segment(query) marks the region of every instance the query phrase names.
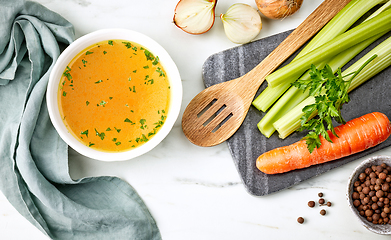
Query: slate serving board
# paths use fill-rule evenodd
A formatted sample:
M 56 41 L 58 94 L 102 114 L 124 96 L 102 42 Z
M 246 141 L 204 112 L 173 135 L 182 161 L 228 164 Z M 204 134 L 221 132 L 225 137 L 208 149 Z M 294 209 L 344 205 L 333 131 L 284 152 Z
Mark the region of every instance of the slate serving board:
M 269 139 L 263 136 L 257 128 L 257 124 L 265 114 L 251 106 L 247 115 L 242 125 L 238 130 L 228 141 L 228 145 L 238 171 L 247 190 L 251 194 L 257 196 L 266 195 L 294 185 L 347 163 L 391 145 L 391 138 L 377 146 L 360 153 L 337 160 L 304 169 L 296 170 L 286 173 L 274 175 L 268 175 L 263 173 L 257 169 L 255 163 L 258 156 L 263 153 L 272 149 L 293 143 L 301 139 L 306 133 L 295 133 L 284 140 L 279 139 L 276 132 Z M 261 61 L 288 36 L 292 30 L 272 36 L 214 54 L 207 59 L 204 64 L 202 70 L 203 81 L 206 87 L 242 76 L 253 68 Z M 350 93 L 351 101 L 343 107 L 343 116 L 347 121 L 371 112 L 378 111 L 384 113 L 391 119 L 391 68 L 389 67 L 370 80 L 354 90 Z M 371 45 L 364 51 L 350 62 L 354 62 L 383 40 L 391 36 L 391 34 L 387 34 Z M 266 80 L 258 90 L 257 97 L 267 85 Z M 294 58 L 293 54 L 282 66 L 289 62 Z

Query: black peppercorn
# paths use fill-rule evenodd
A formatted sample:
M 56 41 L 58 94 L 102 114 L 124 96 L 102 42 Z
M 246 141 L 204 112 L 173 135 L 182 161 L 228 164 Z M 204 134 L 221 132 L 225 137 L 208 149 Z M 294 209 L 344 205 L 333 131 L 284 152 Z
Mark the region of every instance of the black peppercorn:
M 308 206 L 312 208 L 313 207 L 315 206 L 315 202 L 313 201 L 309 201 L 308 204 Z
M 321 215 L 325 215 L 326 214 L 326 210 L 322 209 L 320 212 Z

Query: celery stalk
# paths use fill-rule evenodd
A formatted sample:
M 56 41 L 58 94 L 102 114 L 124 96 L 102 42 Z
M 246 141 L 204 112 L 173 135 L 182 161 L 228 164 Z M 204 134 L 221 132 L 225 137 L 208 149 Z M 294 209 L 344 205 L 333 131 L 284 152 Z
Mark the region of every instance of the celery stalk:
M 364 68 L 352 81 L 348 91 L 351 91 L 380 72 L 386 68 L 391 65 L 391 37 L 390 37 L 381 43 L 359 60 L 356 62 L 342 73 L 344 75 L 357 71 L 369 58 L 376 54 L 378 56 Z M 275 122 L 273 125 L 278 132 L 281 138 L 286 138 L 290 134 L 300 127 L 301 120 L 300 119 L 303 114 L 302 109 L 306 106 L 315 102 L 315 97 L 309 96 L 303 101 Z M 314 111 L 313 116 L 317 115 Z
M 265 88 L 261 93 L 252 103 L 252 105 L 258 109 L 260 111 L 266 112 L 275 101 L 291 86 L 291 83 L 287 82 L 279 85 L 274 88 L 268 87 Z
M 386 31 L 391 30 L 391 9 L 388 9 L 375 17 L 367 21 L 362 23 L 350 30 L 340 35 L 319 47 L 271 74 L 266 77 L 266 79 L 271 87 L 275 86 L 291 79 L 291 77 L 303 72 L 309 68 L 311 64 L 317 64 L 331 57 L 336 55 L 340 52 L 345 50 L 371 37 Z
M 261 120 L 257 125 L 259 130 L 267 137 L 269 137 L 274 133 L 275 129 L 273 126 L 273 123 L 283 116 L 289 111 L 306 98 L 308 97 L 308 92 L 304 92 L 292 86 L 275 104 L 269 111 Z M 328 65 L 333 69 L 334 73 L 340 68 L 341 68 L 353 58 L 372 43 L 380 37 L 386 33 L 382 33 L 377 35 L 358 44 L 348 49 L 334 57 L 332 60 L 328 61 Z M 305 80 L 311 79 L 307 71 L 300 79 Z M 325 62 L 315 66 L 319 69 L 324 67 Z
M 354 0 L 349 3 L 317 34 L 315 36 L 292 61 L 294 61 L 307 53 L 311 51 L 344 32 L 355 23 L 358 19 L 375 6 L 381 3 L 385 2 L 385 0 L 376 0 L 372 1 L 362 0 Z M 253 101 L 253 105 L 260 111 L 265 111 L 290 87 L 290 83 L 289 82 L 279 85 L 272 88 L 269 86 Z M 296 79 L 301 76 L 297 76 L 292 82 L 296 80 Z

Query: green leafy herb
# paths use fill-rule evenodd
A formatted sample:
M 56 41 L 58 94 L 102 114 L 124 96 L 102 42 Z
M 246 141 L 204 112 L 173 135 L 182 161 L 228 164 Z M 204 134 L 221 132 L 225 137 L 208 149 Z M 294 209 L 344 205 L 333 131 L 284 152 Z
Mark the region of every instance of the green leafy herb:
M 102 80 L 99 80 L 94 83 L 97 84 L 103 82 Z
M 153 54 L 149 51 L 145 49 L 143 49 L 144 51 L 145 57 L 146 55 L 147 60 L 153 61 L 155 58 Z
M 122 129 L 117 129 L 115 126 L 114 128 L 119 134 L 121 130 Z
M 155 59 L 152 63 L 153 65 L 157 65 L 159 63 L 159 59 L 157 55 Z
M 142 142 L 147 142 L 149 140 L 143 133 L 141 138 L 136 138 L 135 140 L 137 143 Z
M 328 129 L 334 136 L 338 137 L 334 129 L 332 121 L 334 120 L 341 124 L 345 124 L 346 123 L 341 114 L 342 105 L 350 101 L 348 94 L 348 90 L 352 80 L 366 65 L 376 57 L 376 55 L 374 55 L 355 72 L 342 77 L 341 69 L 339 68 L 335 76 L 329 65 L 326 64 L 324 68 L 320 70 L 313 65 L 312 65 L 310 70 L 311 80 L 299 80 L 293 83 L 292 85 L 304 91 L 308 90 L 310 95 L 315 97 L 315 103 L 304 107 L 303 110 L 304 114 L 301 119 L 301 126 L 297 131 L 309 130 L 308 135 L 304 137 L 309 151 L 312 153 L 315 148 L 319 148 L 321 146 L 320 135 L 330 142 L 332 142 L 327 131 Z M 318 113 L 318 117 L 310 119 L 315 111 Z M 344 79 L 351 75 L 353 75 L 347 80 Z
M 149 66 L 147 65 L 142 67 L 145 69 L 149 69 Z
M 117 146 L 121 144 L 121 142 L 117 142 L 115 143 Z
M 129 48 L 128 49 L 132 47 L 131 43 L 129 42 L 122 42 L 125 46 L 125 47 Z
M 109 126 L 106 130 L 107 131 L 111 131 L 112 130 Z
M 108 103 L 107 102 L 106 103 L 103 99 L 99 104 L 101 106 L 106 107 L 104 106 Z
M 105 133 L 103 132 L 99 133 L 95 127 L 94 131 L 95 129 L 96 136 L 100 137 L 102 141 L 103 139 L 104 141 L 105 135 Z
M 115 142 L 117 141 L 117 138 L 113 138 L 112 141 Z
M 136 90 L 134 85 L 133 87 L 129 87 L 129 90 L 132 92 L 136 93 Z M 127 104 L 126 106 L 128 106 Z
M 136 73 L 137 71 L 138 70 L 134 70 L 133 73 Z
M 64 70 L 63 76 L 64 76 L 69 80 L 73 79 L 72 78 L 71 73 L 70 75 L 71 68 L 68 66 L 67 65 L 65 72 Z
M 82 135 L 86 135 L 87 138 L 88 136 L 88 130 L 84 130 L 86 131 L 82 131 L 81 134 Z
M 109 45 L 113 46 L 113 42 L 114 41 L 110 40 L 108 42 Z
M 103 51 L 104 56 L 107 52 L 108 51 Z
M 146 84 L 147 84 L 147 85 L 155 83 L 154 82 L 154 80 L 149 78 L 151 76 L 147 75 L 146 75 L 144 80 L 147 81 L 143 83 Z
M 140 128 L 144 130 L 146 127 L 147 129 L 147 125 L 145 125 L 146 121 L 146 119 L 140 119 L 140 121 L 139 121 L 141 125 L 141 127 Z
M 159 66 L 156 71 L 157 72 L 159 73 L 159 77 L 163 77 L 161 76 L 165 77 L 165 73 L 163 71 Z
M 89 142 L 89 147 L 90 147 L 96 144 Z
M 124 121 L 124 122 L 131 123 L 131 125 L 132 125 L 136 124 L 129 119 L 127 117 Z
M 64 98 L 67 94 L 64 90 L 63 93 Z
M 86 54 L 87 55 L 93 54 L 93 52 L 89 51 L 87 51 Z

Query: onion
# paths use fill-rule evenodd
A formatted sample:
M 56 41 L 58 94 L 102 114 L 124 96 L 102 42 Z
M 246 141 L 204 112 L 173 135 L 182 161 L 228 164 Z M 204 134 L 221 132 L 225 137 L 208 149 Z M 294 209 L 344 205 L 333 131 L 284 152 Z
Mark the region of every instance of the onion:
M 192 34 L 201 34 L 206 32 L 210 30 L 214 23 L 215 19 L 215 9 L 217 0 L 180 0 L 177 5 L 175 9 L 174 20 L 174 24 L 181 29 L 186 32 Z
M 299 10 L 302 4 L 303 0 L 255 0 L 255 1 L 260 12 L 267 17 L 273 19 L 279 19 L 284 18 L 293 14 L 298 10 Z
M 226 35 L 231 41 L 235 43 L 242 44 L 249 42 L 255 38 L 259 33 L 262 28 L 261 18 L 259 14 L 256 9 L 246 4 L 240 3 L 236 3 L 229 8 L 225 14 L 221 14 L 220 17 L 223 23 L 224 28 Z

